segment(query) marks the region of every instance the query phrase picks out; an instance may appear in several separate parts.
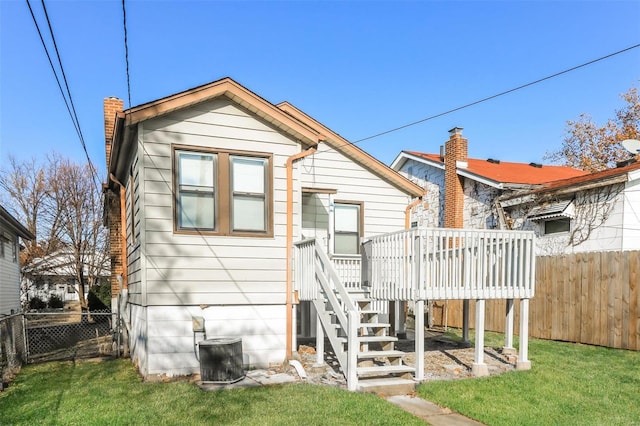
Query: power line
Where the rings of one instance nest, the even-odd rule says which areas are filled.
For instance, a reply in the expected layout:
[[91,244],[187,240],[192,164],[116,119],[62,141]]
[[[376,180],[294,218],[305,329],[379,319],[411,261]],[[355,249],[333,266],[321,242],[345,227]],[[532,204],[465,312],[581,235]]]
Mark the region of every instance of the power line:
[[125,60],[126,64],[127,94],[128,92],[128,107],[131,108],[131,90],[130,81],[129,62],[128,41],[127,34],[126,11],[125,4],[125,0],[122,0],[123,21],[124,33]]
[[45,5],[44,0],[41,0],[43,9],[57,57],[58,63],[66,88],[66,94],[62,87],[56,68],[53,63],[49,50],[45,42],[29,0],[26,1],[28,7],[41,42],[53,73],[69,114],[85,154],[94,183],[99,190],[100,188],[100,182],[88,152],[72,97],[57,45],[50,20]]
[[364,141],[372,139],[394,132],[437,118],[496,98],[522,89],[562,75],[576,70],[631,50],[640,47],[640,43],[629,47],[584,63],[556,73],[516,87],[481,99],[425,118],[385,131],[351,142],[354,145]]
[[87,160],[94,182],[99,190],[100,188],[99,180],[94,166],[90,158],[77,114],[71,93],[65,71],[64,70],[52,27],[45,4],[44,0],[41,0],[43,9],[50,33],[58,61],[65,85],[73,114],[77,128],[81,144]]

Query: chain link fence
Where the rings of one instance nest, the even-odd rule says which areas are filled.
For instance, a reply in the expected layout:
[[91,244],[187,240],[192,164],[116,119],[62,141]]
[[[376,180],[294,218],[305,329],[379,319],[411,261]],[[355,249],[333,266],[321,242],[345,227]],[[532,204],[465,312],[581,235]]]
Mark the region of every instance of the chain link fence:
[[117,315],[107,311],[82,312],[69,310],[52,312],[29,312],[12,315],[0,318],[0,391],[14,378],[21,366],[27,363],[32,363],[102,357],[120,356],[118,322]]
[[16,314],[0,318],[0,390],[2,390],[6,385],[15,375],[22,364],[26,362],[27,354],[26,342],[24,329],[23,315]]
[[27,340],[27,363],[35,363],[49,361],[110,356],[114,356],[116,348],[113,337],[116,330],[114,329],[115,315],[108,311],[90,312],[31,312],[24,314]]

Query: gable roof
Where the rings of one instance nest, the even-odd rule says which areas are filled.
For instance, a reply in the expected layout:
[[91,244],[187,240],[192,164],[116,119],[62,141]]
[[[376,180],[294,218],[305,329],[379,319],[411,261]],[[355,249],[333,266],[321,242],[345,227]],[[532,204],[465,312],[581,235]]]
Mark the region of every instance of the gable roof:
[[122,163],[126,161],[133,144],[133,134],[137,123],[154,118],[216,98],[224,96],[255,114],[291,136],[305,148],[315,146],[320,142],[324,142],[328,145],[409,195],[418,196],[423,194],[422,188],[405,178],[301,111],[287,103],[282,103],[277,106],[254,93],[228,77],[153,101],[130,108],[119,114],[116,121],[112,146],[109,172],[120,178],[127,168]]
[[416,197],[420,196],[424,194],[424,189],[418,185],[410,181],[363,150],[350,142],[321,123],[317,121],[290,103],[286,101],[276,105],[280,109],[303,123],[307,123],[318,129],[327,137],[325,141],[327,145],[351,159],[357,162],[378,176],[385,178],[397,187],[407,186],[406,192]]
[[[468,158],[466,167],[458,167],[458,175],[481,181],[489,185],[500,188],[506,187],[529,186],[540,185],[546,182],[575,177],[587,174],[587,172],[564,166],[543,165],[528,163],[509,162]],[[444,161],[439,154],[431,154],[412,151],[402,151],[390,166],[396,170],[400,169],[406,160],[411,159],[439,168],[444,169]]]

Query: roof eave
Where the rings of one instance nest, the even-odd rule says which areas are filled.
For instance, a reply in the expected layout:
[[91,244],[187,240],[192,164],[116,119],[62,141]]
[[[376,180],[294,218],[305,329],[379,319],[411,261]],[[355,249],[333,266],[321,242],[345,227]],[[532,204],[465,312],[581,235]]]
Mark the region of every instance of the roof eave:
[[19,236],[24,239],[30,240],[34,240],[35,236],[25,227],[7,211],[4,207],[0,206],[0,216],[3,220],[10,228],[13,231]]
[[225,96],[279,128],[298,139],[307,146],[314,146],[318,141],[319,133],[312,128],[291,118],[276,106],[227,77],[220,80],[144,104],[126,110],[127,122],[129,126],[154,118],[216,98]]
[[327,145],[351,159],[355,160],[372,172],[380,177],[384,178],[391,184],[405,193],[414,197],[421,197],[424,193],[424,189],[401,175],[363,150],[353,144],[321,123],[311,117],[288,102],[282,102],[277,105],[277,107],[297,120],[303,123],[320,129],[326,137],[325,142]]

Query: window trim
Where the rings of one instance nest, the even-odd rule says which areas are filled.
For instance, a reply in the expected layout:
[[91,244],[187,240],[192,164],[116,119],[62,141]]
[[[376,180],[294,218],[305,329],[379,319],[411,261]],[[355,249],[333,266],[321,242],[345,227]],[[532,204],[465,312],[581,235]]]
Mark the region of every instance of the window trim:
[[[571,232],[571,218],[565,217],[558,217],[542,221],[542,232],[543,236],[553,236],[566,234]],[[568,222],[568,229],[555,232],[547,232],[547,223],[552,222],[560,222],[564,221]]]
[[[332,245],[334,255],[339,256],[344,256],[357,255],[361,254],[361,241],[364,236],[364,202],[360,201],[348,200],[334,200],[334,216],[333,231],[334,235]],[[335,230],[335,208],[338,204],[347,205],[356,205],[359,207],[358,228],[358,240],[357,253],[353,254],[347,253],[340,253],[336,252],[336,245],[335,247],[336,240],[335,235],[339,233]]]
[[[199,146],[172,144],[171,156],[173,188],[173,229],[175,234],[194,235],[272,238],[274,226],[273,173],[273,153],[211,148]],[[214,223],[216,229],[179,228],[178,223],[178,202],[179,190],[177,156],[177,151],[183,151],[213,155],[217,156],[214,180],[214,198],[216,217]],[[260,158],[266,160],[265,169],[265,231],[233,231],[232,226],[233,179],[231,175],[232,171],[231,160],[232,156]]]

